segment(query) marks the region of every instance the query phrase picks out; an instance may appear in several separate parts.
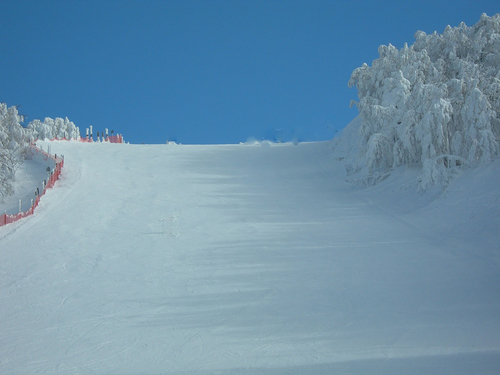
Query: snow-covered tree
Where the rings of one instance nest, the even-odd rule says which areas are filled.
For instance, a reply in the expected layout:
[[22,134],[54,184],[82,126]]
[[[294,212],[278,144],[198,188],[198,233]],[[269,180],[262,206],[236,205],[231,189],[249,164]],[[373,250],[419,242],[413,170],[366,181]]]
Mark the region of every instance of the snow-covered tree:
[[379,57],[370,66],[364,64],[353,72],[348,85],[357,87],[359,100],[357,105],[362,121],[359,131],[360,139],[360,155],[355,170],[361,174],[360,179],[366,183],[376,183],[390,174],[391,170],[399,166],[422,165],[422,172],[418,182],[421,190],[435,184],[446,184],[459,168],[487,163],[499,154],[500,134],[500,14],[490,17],[484,13],[476,25],[469,27],[463,23],[453,28],[448,25],[442,34],[434,33],[429,35],[419,30],[415,35],[415,43],[410,47],[406,44],[399,50],[392,45],[379,47]]
[[28,143],[30,139],[78,139],[80,134],[77,126],[67,118],[64,119],[60,118],[53,119],[49,118],[45,118],[43,122],[39,120],[35,120],[29,123],[26,129],[21,124],[24,119],[19,113],[15,106],[9,107],[4,103],[0,103],[0,199],[4,199],[7,196],[13,193],[12,181],[14,180],[16,171],[25,159]]
[[35,139],[65,139],[70,140],[79,138],[79,128],[71,121],[67,117],[64,119],[58,117],[54,119],[46,117],[43,122],[37,119],[29,123],[27,127],[31,132]]
[[24,118],[18,112],[15,106],[9,107],[4,103],[0,103],[0,196],[2,199],[13,193],[12,181],[15,177],[16,171],[23,161],[23,155],[26,149],[27,143],[27,131],[20,125]]

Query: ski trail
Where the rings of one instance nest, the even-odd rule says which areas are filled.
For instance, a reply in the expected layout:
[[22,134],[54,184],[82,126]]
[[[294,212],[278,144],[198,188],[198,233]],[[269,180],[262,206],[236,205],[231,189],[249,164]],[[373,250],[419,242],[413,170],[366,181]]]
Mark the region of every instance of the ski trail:
[[456,358],[461,356],[488,369],[498,362],[500,327],[498,323],[500,274],[496,263],[485,264],[484,258],[471,256],[473,248],[466,242],[457,247],[444,242],[410,220],[401,221],[398,212],[381,209],[377,194],[350,188],[342,177],[342,164],[332,162],[329,143],[267,146],[158,146],[54,143],[53,152],[65,154],[65,170],[61,179],[35,215],[0,240],[0,373],[120,373],[225,374],[350,373],[399,374],[403,368],[415,368],[416,374],[430,368],[447,368],[459,362],[457,374],[466,374],[471,367]]

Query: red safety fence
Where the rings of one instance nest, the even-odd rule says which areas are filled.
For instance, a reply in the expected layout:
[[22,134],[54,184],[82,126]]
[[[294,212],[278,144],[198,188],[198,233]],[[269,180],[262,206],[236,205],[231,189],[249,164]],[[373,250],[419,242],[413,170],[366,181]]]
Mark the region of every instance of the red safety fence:
[[61,173],[62,169],[64,165],[64,159],[51,155],[32,144],[31,149],[32,153],[41,153],[45,161],[50,158],[55,162],[55,166],[48,179],[44,182],[44,187],[41,193],[36,196],[30,208],[26,211],[11,215],[5,213],[0,216],[0,227],[14,222],[33,214],[34,210],[38,205],[41,198],[45,193],[47,189],[52,188],[59,177]]
[[[123,136],[120,134],[116,135],[113,135],[105,137],[103,137],[102,142],[117,143],[124,143]],[[82,138],[82,137],[78,140],[81,142],[90,143],[94,142],[93,138]]]
[[[9,214],[5,213],[0,216],[0,226],[3,226],[7,224],[12,223],[30,215],[32,215],[35,209],[38,205],[41,198],[45,193],[47,189],[52,188],[60,176],[62,168],[64,165],[64,159],[58,157],[50,154],[35,146],[34,141],[32,142],[31,147],[32,156],[40,152],[44,160],[48,160],[49,157],[55,162],[55,166],[50,176],[47,181],[45,181],[43,190],[40,194],[36,195],[31,206],[28,210],[14,214]],[[117,135],[112,135],[107,137],[102,141],[112,143],[124,143],[123,136],[119,134]],[[81,138],[77,141],[84,142],[93,142],[93,138]],[[53,141],[59,141],[63,140],[68,141],[68,139],[64,138],[62,139],[53,139]]]
[[124,137],[120,134],[116,135],[112,135],[107,137],[107,141],[111,143],[124,143],[123,138]]
[[[114,135],[108,136],[103,138],[102,142],[117,143],[124,143],[123,136],[124,135],[119,134],[118,135]],[[50,139],[50,141],[65,141],[76,140],[80,142],[88,143],[92,143],[94,142],[93,138],[85,138],[81,137],[78,139],[72,139],[68,140],[67,138],[58,138]],[[38,141],[38,139],[37,138],[34,142]]]

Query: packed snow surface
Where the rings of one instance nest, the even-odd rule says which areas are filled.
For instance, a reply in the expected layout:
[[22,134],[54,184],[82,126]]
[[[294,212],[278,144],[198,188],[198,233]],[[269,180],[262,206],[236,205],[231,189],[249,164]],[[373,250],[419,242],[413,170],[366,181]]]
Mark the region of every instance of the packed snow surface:
[[46,195],[33,216],[0,228],[0,373],[5,374],[462,374],[498,374],[500,367],[500,163],[465,171],[443,191],[417,193],[412,169],[399,169],[373,188],[355,188],[346,182],[343,162],[332,142],[276,145],[265,144],[214,146],[87,144],[75,142],[52,142],[52,152],[66,157],[62,177]]

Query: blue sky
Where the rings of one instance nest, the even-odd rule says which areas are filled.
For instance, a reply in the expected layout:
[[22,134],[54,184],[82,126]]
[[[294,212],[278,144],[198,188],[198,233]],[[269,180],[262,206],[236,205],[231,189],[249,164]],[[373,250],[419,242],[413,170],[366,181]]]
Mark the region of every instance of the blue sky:
[[20,113],[29,116],[25,124],[36,118],[67,117],[83,130],[91,124],[96,131],[107,128],[123,134],[130,143],[164,143],[167,139],[186,144],[240,143],[250,138],[291,140],[294,136],[303,141],[327,140],[332,138],[356,116],[358,110],[349,107],[350,99],[357,99],[356,89],[346,87],[352,71],[365,62],[369,64],[378,57],[377,46],[390,43],[398,47],[413,43],[415,31],[442,32],[447,25],[456,26],[463,20],[467,25],[475,24],[483,12],[491,15],[500,12],[499,0],[413,1],[342,1],[303,1],[189,0],[183,1],[119,0],[79,1],[71,0],[49,1],[2,0],[0,16],[0,102],[19,106]]

